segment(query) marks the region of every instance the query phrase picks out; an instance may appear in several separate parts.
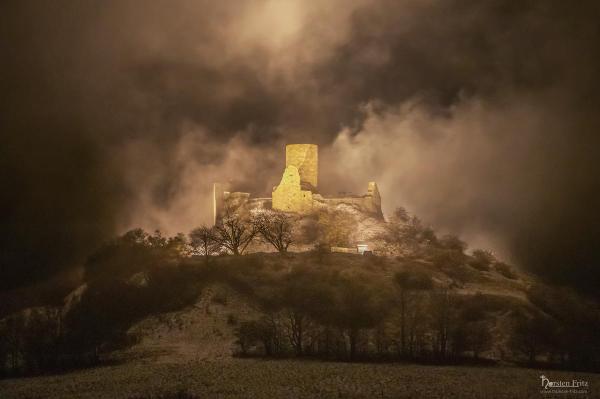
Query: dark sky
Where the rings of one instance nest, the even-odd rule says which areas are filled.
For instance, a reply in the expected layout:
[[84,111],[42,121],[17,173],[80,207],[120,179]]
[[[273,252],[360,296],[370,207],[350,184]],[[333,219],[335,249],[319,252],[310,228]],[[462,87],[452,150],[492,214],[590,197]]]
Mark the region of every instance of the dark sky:
[[458,233],[474,246],[489,247],[511,262],[548,278],[592,293],[600,284],[600,203],[599,132],[600,10],[597,2],[533,1],[205,1],[4,1],[0,7],[1,115],[0,177],[2,217],[0,240],[0,290],[24,285],[79,265],[100,242],[133,226],[185,232],[208,219],[210,182],[235,177],[257,195],[268,194],[282,170],[284,143],[313,142],[321,145],[321,188],[326,191],[365,189],[367,180],[378,180],[388,214],[395,206],[404,206],[441,231]]

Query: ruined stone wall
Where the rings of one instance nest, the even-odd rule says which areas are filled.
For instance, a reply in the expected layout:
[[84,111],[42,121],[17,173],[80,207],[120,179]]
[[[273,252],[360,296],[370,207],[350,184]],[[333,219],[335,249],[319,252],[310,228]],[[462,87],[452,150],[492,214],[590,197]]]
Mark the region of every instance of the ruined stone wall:
[[289,166],[295,166],[298,170],[300,177],[300,182],[303,187],[309,187],[316,190],[318,183],[318,146],[314,144],[290,144],[286,146],[286,168]]
[[228,192],[229,190],[228,184],[222,183],[213,183],[213,224],[216,224],[219,219],[222,215],[224,210],[225,200],[225,192]]
[[250,210],[258,210],[260,209],[265,210],[272,209],[272,199],[270,198],[250,198],[246,205]]
[[368,185],[367,195],[363,198],[365,199],[364,204],[365,210],[376,214],[383,219],[383,214],[381,208],[381,198],[376,182],[369,182]]
[[225,188],[229,188],[229,184],[214,183],[213,188],[213,224],[215,224],[225,216],[229,212],[234,213],[245,212],[252,209],[270,207],[270,199],[258,199],[250,198],[250,193],[240,192],[231,192],[222,190]]
[[381,208],[381,198],[377,186],[374,182],[369,182],[367,194],[359,196],[324,197],[317,193],[318,173],[318,146],[314,144],[291,144],[286,146],[286,166],[279,185],[273,189],[271,201],[267,198],[261,199],[251,199],[248,193],[244,193],[223,191],[226,186],[215,184],[214,188],[214,216],[215,222],[219,219],[225,208],[234,209],[243,208],[247,210],[258,209],[272,209],[303,214],[307,214],[325,208],[350,206],[354,212],[359,212],[367,217],[384,220]]
[[377,186],[375,182],[369,182],[367,193],[366,195],[358,196],[326,197],[317,194],[312,197],[316,201],[315,208],[322,207],[335,207],[339,205],[348,205],[352,206],[361,212],[363,212],[377,218],[383,219],[383,216],[381,208],[381,198]]
[[313,207],[313,193],[309,190],[303,190],[301,184],[301,180],[298,168],[293,165],[288,165],[285,170],[280,183],[275,189],[272,194],[272,208],[278,210],[287,212],[306,213],[311,212]]

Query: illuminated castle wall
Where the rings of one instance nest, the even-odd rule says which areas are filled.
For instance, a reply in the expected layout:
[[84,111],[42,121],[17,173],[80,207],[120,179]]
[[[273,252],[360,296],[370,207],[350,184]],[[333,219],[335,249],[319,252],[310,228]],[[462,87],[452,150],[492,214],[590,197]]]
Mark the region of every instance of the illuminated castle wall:
[[298,170],[303,188],[316,189],[318,184],[318,146],[314,144],[290,144],[286,146],[286,168],[290,166],[295,166]]
[[220,183],[214,183],[214,204],[213,211],[215,224],[222,215],[225,209],[238,209],[242,207],[249,210],[256,209],[274,209],[286,212],[308,214],[327,207],[335,207],[342,204],[351,206],[359,211],[382,219],[381,199],[376,182],[369,182],[365,195],[324,196],[318,193],[318,146],[314,144],[288,144],[286,148],[286,165],[280,183],[273,190],[271,198],[251,198],[249,193],[231,192],[227,186]]
[[317,145],[311,144],[294,144],[286,146],[286,166],[280,184],[273,190],[272,197],[272,208],[287,212],[307,213],[311,211],[313,207],[313,191],[316,194],[318,178],[318,149]]

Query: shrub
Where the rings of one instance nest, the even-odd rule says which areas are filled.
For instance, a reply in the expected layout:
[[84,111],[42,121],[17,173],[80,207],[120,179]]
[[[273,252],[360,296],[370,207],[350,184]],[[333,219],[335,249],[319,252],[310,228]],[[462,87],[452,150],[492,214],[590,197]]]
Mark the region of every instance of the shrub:
[[467,244],[454,235],[446,235],[439,239],[438,238],[438,243],[439,247],[444,249],[456,251],[462,253],[467,248]]
[[238,323],[238,319],[236,315],[232,314],[228,314],[227,320],[227,324],[230,325],[237,325]]
[[318,215],[318,232],[319,242],[323,242],[330,246],[335,246],[348,247],[352,245],[354,240],[353,238],[355,234],[357,226],[357,222],[352,215],[345,212],[335,210],[337,211],[321,211]]
[[480,271],[489,271],[491,265],[495,260],[495,258],[491,252],[483,250],[475,250],[473,252],[471,260],[469,261],[469,265],[474,268]]
[[214,303],[219,304],[224,306],[227,305],[228,301],[227,295],[225,293],[221,292],[217,292],[212,296],[211,301]]
[[273,354],[276,334],[272,324],[267,319],[263,318],[262,319],[242,322],[236,330],[237,341],[242,355],[248,355],[257,351],[258,347],[262,346],[264,353],[269,356]]
[[500,274],[509,279],[518,279],[518,277],[512,267],[506,264],[501,262],[498,262],[494,264],[494,266],[495,270]]

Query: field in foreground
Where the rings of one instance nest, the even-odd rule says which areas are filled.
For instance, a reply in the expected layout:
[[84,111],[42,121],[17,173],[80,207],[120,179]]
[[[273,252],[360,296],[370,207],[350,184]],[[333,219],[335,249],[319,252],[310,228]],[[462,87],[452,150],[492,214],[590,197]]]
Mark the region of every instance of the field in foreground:
[[20,398],[114,398],[151,397],[183,391],[203,397],[234,398],[473,398],[537,398],[545,396],[540,394],[541,386],[540,375],[544,374],[552,380],[585,380],[589,382],[589,397],[600,397],[600,375],[594,374],[497,367],[486,368],[392,364],[367,364],[308,361],[273,361],[234,359],[221,361],[197,361],[184,364],[146,364],[141,362],[96,368],[62,375],[8,380],[0,381],[0,395],[1,399]]

